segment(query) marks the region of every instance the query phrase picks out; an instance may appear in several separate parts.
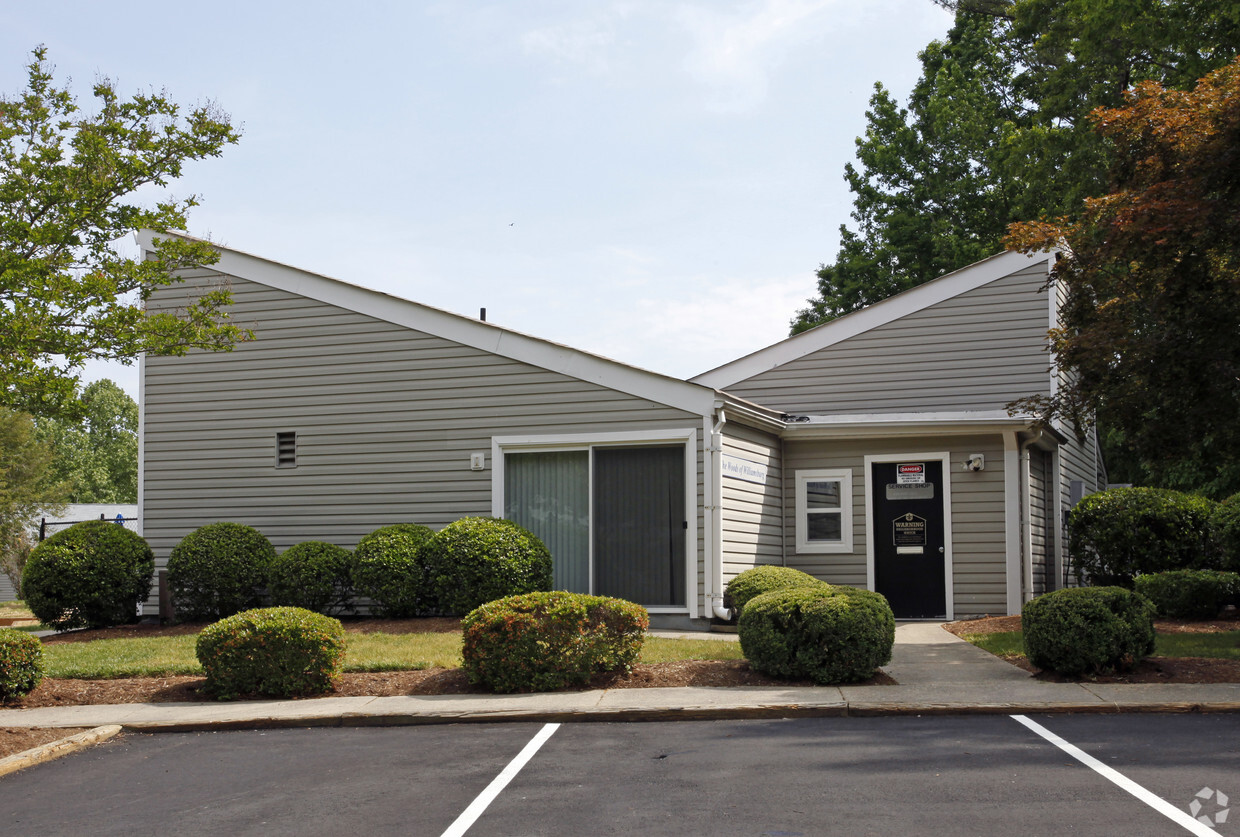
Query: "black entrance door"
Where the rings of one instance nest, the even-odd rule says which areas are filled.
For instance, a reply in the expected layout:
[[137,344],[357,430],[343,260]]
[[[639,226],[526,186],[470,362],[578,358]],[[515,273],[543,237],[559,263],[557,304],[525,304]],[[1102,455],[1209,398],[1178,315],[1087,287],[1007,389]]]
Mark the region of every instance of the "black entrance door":
[[871,464],[872,505],[871,536],[874,542],[875,579],[876,589],[887,598],[896,617],[904,619],[946,618],[945,545],[942,461],[907,461]]

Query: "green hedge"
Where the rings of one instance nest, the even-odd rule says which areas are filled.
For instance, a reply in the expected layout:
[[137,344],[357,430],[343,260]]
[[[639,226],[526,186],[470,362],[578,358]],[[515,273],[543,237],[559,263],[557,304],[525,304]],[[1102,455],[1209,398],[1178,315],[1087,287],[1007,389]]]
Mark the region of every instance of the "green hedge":
[[98,520],[80,523],[55,533],[32,550],[23,571],[22,586],[26,604],[42,623],[57,630],[104,627],[137,621],[137,605],[148,597],[154,570],[154,557],[151,549],[142,537],[118,524]]
[[746,603],[737,625],[742,652],[753,668],[776,677],[809,679],[819,684],[854,682],[872,677],[877,669],[890,661],[894,640],[894,616],[885,598],[874,592],[824,584],[819,587],[792,587],[761,594]]
[[1212,511],[1209,522],[1209,536],[1213,546],[1217,563],[1215,568],[1232,572],[1240,572],[1240,495],[1235,495],[1216,505]]
[[406,618],[435,609],[420,551],[435,533],[429,527],[417,524],[394,524],[379,528],[362,539],[354,551],[351,575],[354,592],[371,600],[377,614],[389,618]]
[[481,684],[495,692],[546,691],[586,683],[594,672],[627,670],[640,652],[649,620],[644,607],[619,599],[556,591],[531,593],[495,600],[472,610],[463,620],[463,668],[472,683]]
[[787,567],[770,565],[764,565],[744,571],[736,576],[728,583],[724,595],[724,606],[732,610],[734,616],[738,617],[747,603],[756,596],[779,589],[800,588],[813,588],[827,584],[802,571]]
[[1153,622],[1155,607],[1147,598],[1119,586],[1063,589],[1033,599],[1024,606],[1022,614],[1023,640],[1028,660],[1037,667],[1073,676],[1091,673],[1106,673],[1131,667],[1154,651],[1155,636]]
[[27,633],[10,628],[0,628],[0,701],[21,697],[36,689],[43,677],[44,672],[42,650],[42,644],[39,639]]
[[205,672],[207,690],[221,700],[249,694],[287,697],[329,692],[342,669],[345,646],[345,633],[339,620],[301,608],[277,607],[241,612],[203,628],[196,641],[196,655]]
[[1134,587],[1135,591],[1149,599],[1155,606],[1159,615],[1176,618],[1201,619],[1214,618],[1228,604],[1236,603],[1240,596],[1240,574],[1213,570],[1178,570],[1152,574],[1143,574],[1136,577]]
[[352,595],[351,578],[353,558],[348,550],[330,543],[319,541],[307,541],[293,546],[276,556],[268,568],[268,592],[272,605],[299,607],[330,615],[337,615],[349,610]]
[[546,547],[535,535],[512,521],[495,518],[466,517],[458,520],[436,533],[421,550],[429,584],[434,593],[436,607],[444,613],[465,614],[485,603],[509,596],[550,590],[552,586],[552,558]]
[[1217,560],[1209,534],[1209,523],[1215,504],[1206,498],[1170,490],[1149,488],[1117,488],[1086,496],[1071,510],[1070,551],[1081,581],[1096,586],[1113,585],[1130,587],[1136,575],[1179,569],[1212,567]]
[[178,617],[188,621],[205,621],[222,618],[260,604],[269,566],[276,554],[271,542],[259,531],[249,526],[228,522],[219,522],[203,526],[187,535],[171,551],[167,566],[169,586]]

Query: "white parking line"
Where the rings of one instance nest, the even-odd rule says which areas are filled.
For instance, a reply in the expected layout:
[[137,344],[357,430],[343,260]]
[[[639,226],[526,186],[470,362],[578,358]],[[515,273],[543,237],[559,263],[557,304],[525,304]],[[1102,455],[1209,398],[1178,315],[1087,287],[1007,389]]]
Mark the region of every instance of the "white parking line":
[[1023,715],[1011,715],[1012,718],[1118,786],[1138,799],[1194,834],[1203,837],[1221,837],[1218,832],[1199,822],[1186,812],[1177,808],[1100,761]]
[[547,723],[540,731],[443,833],[442,837],[462,837],[490,804],[560,726],[558,723]]

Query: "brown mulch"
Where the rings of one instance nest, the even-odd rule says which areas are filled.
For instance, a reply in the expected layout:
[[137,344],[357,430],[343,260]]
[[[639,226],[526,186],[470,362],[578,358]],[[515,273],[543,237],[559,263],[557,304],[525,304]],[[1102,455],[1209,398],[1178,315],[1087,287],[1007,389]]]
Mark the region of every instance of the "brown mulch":
[[[1032,673],[1037,679],[1049,682],[1081,682],[1114,684],[1159,683],[1193,684],[1208,683],[1240,683],[1240,660],[1216,658],[1192,658],[1150,657],[1139,663],[1130,670],[1106,675],[1091,675],[1080,677],[1069,677],[1034,667],[1024,655],[1004,655],[1003,660]],[[1162,633],[1212,633],[1240,630],[1240,613],[1229,611],[1214,620],[1155,620],[1155,631]],[[949,623],[943,627],[957,636],[1021,631],[1021,616],[999,616]]]

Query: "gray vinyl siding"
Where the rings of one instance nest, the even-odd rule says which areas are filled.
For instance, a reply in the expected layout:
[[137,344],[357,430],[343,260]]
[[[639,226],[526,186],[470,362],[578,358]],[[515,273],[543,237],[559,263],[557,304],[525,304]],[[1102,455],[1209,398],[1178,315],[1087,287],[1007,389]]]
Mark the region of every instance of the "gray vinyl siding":
[[764,485],[722,475],[722,501],[721,506],[723,582],[727,583],[740,572],[758,565],[782,563],[784,546],[781,503],[782,491],[782,469],[780,463],[780,441],[776,435],[728,422],[723,428],[722,453],[766,466],[768,479]]
[[1033,447],[1030,451],[1030,508],[1032,556],[1033,595],[1040,595],[1054,588],[1055,549],[1051,501],[1053,485],[1049,454]]
[[16,592],[14,587],[7,575],[0,571],[0,602],[12,601],[16,599]]
[[1038,264],[875,328],[727,387],[727,391],[772,408],[800,414],[823,415],[941,410],[999,410],[1015,399],[1048,392],[1050,378],[1046,339],[1049,320],[1049,300],[1042,288],[1046,280],[1045,264]]
[[[223,519],[257,526],[281,550],[304,540],[325,540],[348,548],[378,526],[408,521],[438,528],[465,515],[492,514],[492,437],[603,432],[695,429],[698,440],[696,476],[699,498],[697,565],[701,566],[702,417],[693,414],[284,291],[232,277],[232,321],[254,330],[257,338],[226,353],[193,352],[185,357],[148,357],[145,362],[144,423],[144,531],[162,567],[171,549],[188,531]],[[189,285],[155,295],[151,307],[176,306],[184,294],[219,278],[201,272],[190,277]],[[275,435],[282,431],[296,432],[296,467],[275,468]],[[471,471],[470,453],[484,453],[486,469]]]
[[[1084,488],[1084,496],[1105,488],[1105,470],[1101,460],[1095,431],[1089,431],[1083,444],[1078,442],[1070,430],[1066,432],[1069,438],[1059,449],[1062,481],[1059,490],[1061,519],[1067,520],[1064,516],[1071,510],[1071,482],[1077,480],[1082,481]],[[1066,548],[1067,540],[1065,533],[1065,558],[1069,571],[1069,584],[1076,584],[1075,574],[1071,569],[1071,554]]]
[[[785,525],[789,533],[788,564],[832,583],[865,587],[867,582],[867,541],[871,532],[866,516],[866,479],[865,456],[949,451],[950,460],[944,474],[950,482],[953,572],[952,595],[956,618],[1007,613],[1006,576],[1006,540],[1004,518],[1004,449],[1001,435],[953,437],[921,437],[913,439],[817,440],[785,440]],[[808,469],[848,469],[852,471],[853,552],[846,554],[800,554],[795,548],[796,471]],[[974,453],[983,453],[986,463],[985,471],[965,473],[951,466]]]

